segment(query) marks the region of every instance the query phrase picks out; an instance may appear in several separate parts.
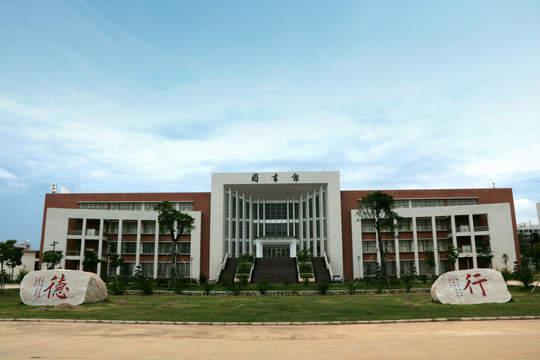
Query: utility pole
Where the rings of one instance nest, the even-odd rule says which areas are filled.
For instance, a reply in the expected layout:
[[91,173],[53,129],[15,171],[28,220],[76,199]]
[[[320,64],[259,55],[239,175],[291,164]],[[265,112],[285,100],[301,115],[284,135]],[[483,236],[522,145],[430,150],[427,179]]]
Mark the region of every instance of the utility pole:
[[50,245],[53,247],[53,251],[55,251],[55,246],[59,243],[57,241],[53,241]]

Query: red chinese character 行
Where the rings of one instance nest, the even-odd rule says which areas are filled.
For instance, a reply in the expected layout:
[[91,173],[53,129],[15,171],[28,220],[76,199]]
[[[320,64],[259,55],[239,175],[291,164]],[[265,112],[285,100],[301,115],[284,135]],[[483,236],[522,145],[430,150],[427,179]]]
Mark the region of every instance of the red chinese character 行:
[[56,283],[55,284],[55,280],[59,279],[55,276],[51,279],[51,284],[42,292],[48,292],[47,297],[48,298],[56,296],[57,297],[61,299],[66,299],[67,295],[66,292],[70,290],[69,289],[66,285],[65,280],[65,276],[66,275],[62,274],[60,280]]
[[470,278],[471,276],[475,278],[477,278],[481,276],[480,274],[475,274],[473,275],[467,274],[466,281],[467,279],[467,283],[464,289],[462,290],[467,290],[465,289],[469,288],[470,294],[473,294],[473,290],[471,285],[479,285],[482,290],[482,295],[485,296],[486,296],[486,294],[482,284],[483,282],[487,282],[487,279],[482,279],[475,281],[477,282],[472,282]]

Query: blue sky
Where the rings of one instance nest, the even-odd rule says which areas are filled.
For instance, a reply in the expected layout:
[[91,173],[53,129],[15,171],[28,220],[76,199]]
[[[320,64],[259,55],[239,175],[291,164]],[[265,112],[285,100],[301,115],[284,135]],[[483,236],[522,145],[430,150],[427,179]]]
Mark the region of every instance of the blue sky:
[[72,192],[121,192],[210,191],[210,172],[233,171],[301,171],[340,170],[343,189],[462,188],[513,187],[518,222],[538,222],[535,205],[540,199],[540,1],[85,1],[46,1],[0,0],[0,202],[0,240],[30,238],[33,249],[39,247],[44,197],[53,182]]

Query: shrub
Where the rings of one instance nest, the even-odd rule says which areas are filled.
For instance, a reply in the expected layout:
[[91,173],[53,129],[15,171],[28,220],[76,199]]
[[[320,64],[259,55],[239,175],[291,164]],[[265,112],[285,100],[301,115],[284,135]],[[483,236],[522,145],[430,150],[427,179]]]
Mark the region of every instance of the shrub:
[[206,275],[205,274],[201,274],[199,275],[199,279],[198,281],[199,285],[206,285],[204,284],[208,283],[208,279]]
[[284,277],[282,278],[284,285],[288,286],[290,283],[290,279],[288,277]]
[[25,276],[29,273],[28,272],[27,270],[21,269],[17,275],[16,278],[16,282],[20,284]]
[[227,289],[233,293],[233,295],[240,295],[242,290],[242,285],[240,282],[230,281],[227,285]]
[[347,284],[349,294],[351,294],[351,295],[355,293],[357,283],[353,281],[349,281]]
[[524,287],[527,288],[531,287],[532,283],[533,283],[534,279],[533,273],[529,267],[521,267],[523,268],[517,270],[514,272],[516,280],[518,280],[522,282]]
[[504,268],[500,270],[501,275],[502,275],[505,282],[513,279],[514,277],[514,273],[513,275],[512,271],[507,268]]
[[320,295],[325,295],[327,292],[330,286],[330,281],[327,279],[325,279],[325,280],[319,283],[318,284],[318,291]]
[[137,266],[135,272],[134,277],[138,284],[139,289],[142,291],[143,295],[152,295],[153,293],[153,288],[154,286],[152,277],[148,277],[143,274],[141,266]]
[[266,278],[262,278],[257,285],[257,289],[261,295],[265,295],[265,294],[269,287],[269,283],[267,279]]
[[117,276],[114,280],[110,282],[109,287],[110,292],[115,295],[123,295],[125,292],[128,282],[126,278],[122,276]]
[[214,284],[209,284],[211,283],[207,282],[203,284],[204,291],[206,295],[210,295],[210,294],[214,287]]

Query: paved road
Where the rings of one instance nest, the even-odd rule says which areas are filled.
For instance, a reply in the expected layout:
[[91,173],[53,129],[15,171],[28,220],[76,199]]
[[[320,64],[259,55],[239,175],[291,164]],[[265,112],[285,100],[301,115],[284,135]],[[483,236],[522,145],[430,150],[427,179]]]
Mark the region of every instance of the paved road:
[[0,322],[0,359],[222,359],[412,359],[416,360],[429,359],[540,359],[540,320],[501,321],[464,321],[394,324],[338,325],[226,325],[182,325],[57,323],[19,322]]

